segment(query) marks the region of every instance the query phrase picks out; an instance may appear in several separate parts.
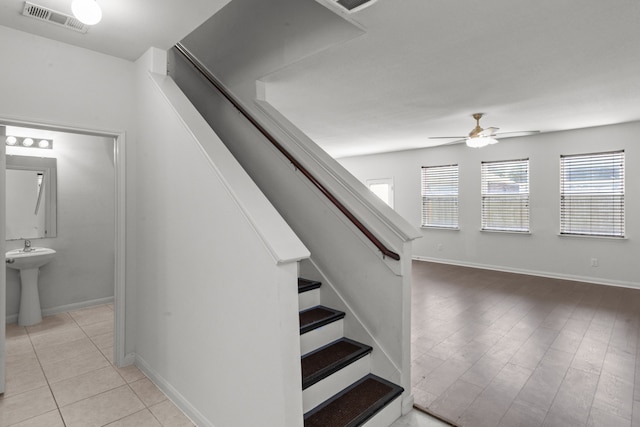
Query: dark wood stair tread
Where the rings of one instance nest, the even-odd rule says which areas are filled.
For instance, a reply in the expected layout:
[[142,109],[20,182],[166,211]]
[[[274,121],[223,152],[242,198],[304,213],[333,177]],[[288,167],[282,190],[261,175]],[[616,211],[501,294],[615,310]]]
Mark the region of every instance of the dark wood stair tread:
[[301,293],[309,291],[320,288],[321,286],[321,282],[302,278],[298,278],[298,293]]
[[304,427],[353,427],[360,426],[397,397],[403,392],[403,388],[398,386],[372,374],[369,374],[304,415]]
[[300,334],[303,334],[312,330],[328,324],[345,317],[345,313],[343,312],[319,305],[299,312],[300,328]]
[[335,341],[302,356],[301,360],[302,376],[302,388],[303,390],[318,382],[372,352],[372,347],[366,345],[346,338],[342,338]]

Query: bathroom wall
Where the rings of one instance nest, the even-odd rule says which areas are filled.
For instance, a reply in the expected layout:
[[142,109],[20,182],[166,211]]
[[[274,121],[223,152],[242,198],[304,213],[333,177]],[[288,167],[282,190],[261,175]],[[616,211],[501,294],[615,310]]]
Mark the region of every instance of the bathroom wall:
[[[54,150],[45,150],[29,148],[7,147],[7,155],[26,155],[57,158],[58,198],[58,237],[32,240],[32,246],[50,247],[58,251],[53,261],[41,268],[39,282],[41,306],[45,314],[70,309],[91,303],[111,301],[114,293],[114,172],[113,154],[114,140],[110,138],[47,131],[45,136],[54,139]],[[10,321],[15,321],[19,309],[20,287],[18,271],[7,269],[7,313]],[[7,241],[7,249],[22,247],[24,241]],[[31,130],[26,136],[45,137],[41,131]]]

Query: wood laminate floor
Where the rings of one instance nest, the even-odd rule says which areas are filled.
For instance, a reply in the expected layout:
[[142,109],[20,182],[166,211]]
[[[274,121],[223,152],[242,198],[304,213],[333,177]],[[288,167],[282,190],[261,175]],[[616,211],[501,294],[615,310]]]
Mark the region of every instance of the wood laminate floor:
[[640,331],[640,290],[537,277],[418,261],[413,262],[412,311],[412,379],[415,404],[460,426],[478,427],[487,426],[573,426],[640,427],[640,354],[638,346]]

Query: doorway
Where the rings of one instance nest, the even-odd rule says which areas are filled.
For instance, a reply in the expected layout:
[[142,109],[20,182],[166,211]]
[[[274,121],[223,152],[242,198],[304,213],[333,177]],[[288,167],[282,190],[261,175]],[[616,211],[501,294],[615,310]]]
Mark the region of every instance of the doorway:
[[[110,266],[109,278],[114,306],[114,365],[123,366],[132,361],[125,361],[125,327],[124,323],[125,311],[125,171],[124,157],[125,138],[123,133],[101,131],[10,121],[0,120],[0,132],[3,142],[0,161],[5,159],[7,151],[4,134],[6,128],[27,128],[37,132],[67,133],[73,139],[86,138],[89,145],[93,141],[101,141],[101,149],[110,153],[102,153],[102,157],[111,159],[112,169],[110,188],[110,203],[102,207],[110,210],[112,221],[111,230],[97,239],[104,245],[109,245],[112,249],[110,258],[114,260]],[[0,312],[0,393],[4,391],[5,368],[5,334],[7,314],[5,306],[7,302],[6,265],[0,283],[0,293],[3,297]],[[2,191],[0,209],[5,215],[0,230],[2,235],[6,235],[5,225],[6,211],[5,201],[6,191],[6,174],[5,161],[2,161],[0,187]],[[86,157],[86,153],[81,153],[77,163],[74,167],[86,169],[87,173],[91,173],[92,163]],[[0,247],[4,253],[9,246],[16,246],[16,242],[9,243],[3,238]],[[91,187],[92,183],[87,179],[75,184]],[[82,303],[76,304],[71,303],[68,308],[82,307]],[[57,304],[59,310],[63,311],[65,304]],[[57,308],[53,308],[51,313],[44,309],[44,314],[52,314]],[[57,234],[62,237],[64,232],[59,229]],[[66,245],[73,245],[74,241],[67,241]],[[15,284],[11,289],[15,293]],[[9,320],[13,320],[13,316],[9,316]]]

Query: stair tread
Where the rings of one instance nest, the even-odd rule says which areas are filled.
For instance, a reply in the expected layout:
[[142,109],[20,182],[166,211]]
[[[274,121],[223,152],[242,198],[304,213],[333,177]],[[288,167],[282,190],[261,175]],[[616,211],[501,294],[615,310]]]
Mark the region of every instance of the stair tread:
[[345,314],[346,313],[326,307],[319,305],[299,312],[300,328],[300,334],[303,334],[312,330],[328,324],[340,319],[344,318]]
[[309,387],[354,362],[372,352],[372,347],[346,338],[342,338],[302,356],[301,360],[302,374],[302,386],[303,390]]
[[321,286],[321,282],[308,279],[300,278],[298,278],[298,293],[301,293],[309,291],[320,288]]
[[403,392],[403,388],[370,373],[304,415],[304,427],[355,427],[361,425],[392,401]]

